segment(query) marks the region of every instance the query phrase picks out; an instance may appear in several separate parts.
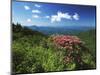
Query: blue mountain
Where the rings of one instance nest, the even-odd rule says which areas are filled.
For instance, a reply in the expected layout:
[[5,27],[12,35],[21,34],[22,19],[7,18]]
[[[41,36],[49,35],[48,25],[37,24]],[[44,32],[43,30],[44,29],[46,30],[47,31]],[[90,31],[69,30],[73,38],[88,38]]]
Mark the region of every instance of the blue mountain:
[[75,34],[86,31],[93,29],[95,29],[95,27],[91,27],[81,26],[70,26],[56,27],[51,27],[41,26],[37,26],[33,25],[35,26],[27,26],[29,29],[36,30],[43,33],[48,35],[55,34]]

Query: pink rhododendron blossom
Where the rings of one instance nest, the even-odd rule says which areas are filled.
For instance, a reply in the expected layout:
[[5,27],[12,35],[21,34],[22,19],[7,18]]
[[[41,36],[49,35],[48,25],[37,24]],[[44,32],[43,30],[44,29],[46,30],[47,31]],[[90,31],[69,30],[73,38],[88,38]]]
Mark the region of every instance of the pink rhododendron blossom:
[[58,35],[53,37],[53,42],[57,45],[67,49],[72,50],[74,48],[71,46],[75,45],[82,44],[82,41],[76,36],[63,35]]

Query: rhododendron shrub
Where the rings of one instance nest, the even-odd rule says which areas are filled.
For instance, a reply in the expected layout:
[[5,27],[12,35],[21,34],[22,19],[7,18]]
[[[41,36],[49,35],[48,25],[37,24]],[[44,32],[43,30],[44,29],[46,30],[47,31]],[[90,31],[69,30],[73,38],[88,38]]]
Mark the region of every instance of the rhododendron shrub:
[[[59,50],[59,48],[63,50],[64,48],[65,50],[65,55],[63,59],[64,59],[64,63],[67,64],[73,63],[74,62],[75,63],[74,68],[75,66],[79,68],[77,69],[84,69],[86,68],[82,66],[84,66],[84,64],[89,64],[88,62],[86,63],[84,62],[83,58],[84,56],[83,55],[87,52],[89,57],[90,56],[92,55],[87,51],[89,51],[88,48],[85,47],[85,43],[79,38],[77,36],[63,35],[53,35],[50,37],[54,44],[55,44],[55,48],[56,46]],[[88,59],[90,63],[92,60],[92,58],[93,57],[88,58],[90,57],[86,58],[85,57],[85,61],[86,59],[87,61]],[[91,60],[90,60],[89,59],[91,59]]]

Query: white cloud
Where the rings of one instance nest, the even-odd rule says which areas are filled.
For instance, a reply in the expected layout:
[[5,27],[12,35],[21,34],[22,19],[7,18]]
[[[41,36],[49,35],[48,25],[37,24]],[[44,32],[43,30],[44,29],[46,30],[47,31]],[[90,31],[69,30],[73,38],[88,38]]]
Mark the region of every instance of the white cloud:
[[72,20],[72,16],[68,14],[70,13],[67,13],[57,12],[57,15],[53,15],[51,16],[51,20],[52,24],[54,22],[59,22],[63,19],[67,19]]
[[79,14],[75,13],[73,16],[73,19],[78,20],[79,20]]
[[68,14],[70,13],[66,13],[58,12],[58,16],[61,18],[70,19],[71,21],[72,17],[71,19],[71,15]]
[[31,19],[27,19],[27,22],[31,22]]
[[30,8],[30,7],[26,5],[24,6],[25,10],[29,10]]
[[39,16],[37,15],[32,15],[33,18],[39,18]]
[[51,17],[49,16],[45,16],[45,18],[49,19]]
[[38,4],[33,5],[38,8],[42,7]]
[[41,11],[37,10],[32,10],[32,13],[41,13]]
[[51,21],[52,23],[56,21],[61,21],[61,19],[56,15],[52,15],[51,17]]

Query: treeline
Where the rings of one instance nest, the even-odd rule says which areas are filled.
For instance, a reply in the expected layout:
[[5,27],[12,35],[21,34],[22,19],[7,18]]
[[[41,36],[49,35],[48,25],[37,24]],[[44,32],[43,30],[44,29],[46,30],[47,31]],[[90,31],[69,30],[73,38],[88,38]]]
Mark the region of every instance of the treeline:
[[13,40],[17,39],[18,38],[25,36],[35,36],[37,35],[42,36],[46,36],[44,34],[38,31],[32,30],[26,27],[21,25],[22,24],[17,23],[17,24],[12,23],[12,30]]

